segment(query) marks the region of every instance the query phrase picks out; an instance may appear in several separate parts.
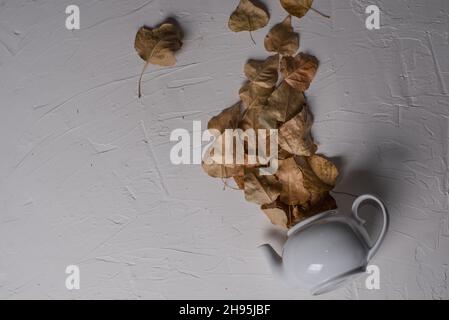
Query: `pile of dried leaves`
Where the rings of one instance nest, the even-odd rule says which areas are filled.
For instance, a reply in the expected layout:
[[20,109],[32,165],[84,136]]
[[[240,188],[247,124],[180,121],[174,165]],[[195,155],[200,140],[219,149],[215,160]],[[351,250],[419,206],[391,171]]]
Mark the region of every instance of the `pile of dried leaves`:
[[[326,17],[311,7],[313,0],[280,0],[280,4],[289,14],[284,21],[274,26],[265,37],[264,44],[266,50],[275,54],[264,60],[249,60],[243,68],[247,79],[239,91],[240,101],[211,119],[208,124],[208,129],[217,129],[222,135],[226,129],[248,129],[263,130],[278,129],[278,150],[279,166],[275,175],[260,175],[259,169],[263,164],[250,164],[245,159],[244,164],[203,163],[203,168],[210,176],[225,179],[233,178],[239,189],[243,190],[247,201],[259,204],[272,223],[289,228],[303,219],[320,212],[336,208],[335,201],[328,192],[334,187],[338,174],[337,168],[323,156],[316,154],[317,148],[311,135],[312,118],[304,93],[308,88],[317,71],[318,61],[315,57],[301,52],[296,54],[299,48],[299,36],[292,27],[292,15],[301,19],[310,9]],[[145,62],[139,81],[139,97],[141,97],[141,86],[142,76],[149,63],[168,67],[176,63],[175,54],[182,46],[182,31],[176,23],[168,21],[156,28],[143,27],[138,30],[135,40],[135,50]],[[270,17],[265,7],[258,0],[241,0],[235,11],[231,14],[228,25],[233,32],[249,31],[253,41],[251,32],[267,26]],[[214,143],[222,143],[223,139],[219,136]]]
[[[323,211],[336,208],[336,204],[329,192],[335,185],[338,174],[338,170],[332,162],[320,155],[316,154],[317,148],[311,135],[312,118],[304,93],[308,88],[317,71],[318,61],[315,57],[301,52],[296,54],[299,48],[299,34],[294,32],[291,22],[292,16],[303,17],[311,7],[313,0],[281,0],[281,4],[289,14],[283,22],[274,26],[265,37],[264,45],[266,50],[275,54],[264,60],[249,60],[243,68],[247,79],[239,91],[241,101],[223,111],[208,122],[208,129],[216,129],[222,133],[227,129],[278,129],[279,144],[278,148],[279,166],[278,171],[273,175],[260,175],[258,168],[262,165],[228,164],[215,163],[209,164],[203,163],[203,168],[209,176],[225,179],[233,178],[238,188],[244,191],[245,200],[259,204],[273,224],[289,228],[303,219]],[[253,31],[268,25],[269,16],[265,8],[249,0],[242,0],[229,19],[229,28],[233,31]]]

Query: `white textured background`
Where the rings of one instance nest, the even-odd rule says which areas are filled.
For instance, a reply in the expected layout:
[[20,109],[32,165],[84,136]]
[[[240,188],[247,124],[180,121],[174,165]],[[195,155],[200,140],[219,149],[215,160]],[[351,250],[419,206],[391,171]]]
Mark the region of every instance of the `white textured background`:
[[[199,166],[171,166],[169,134],[173,128],[192,128],[192,120],[201,120],[205,126],[209,118],[238,100],[238,89],[244,80],[242,68],[247,58],[264,58],[263,39],[269,28],[286,16],[277,0],[265,0],[272,17],[268,27],[253,33],[257,43],[254,47],[247,33],[232,34],[227,27],[227,18],[239,1],[221,0],[70,0],[0,0],[0,298],[310,298],[306,291],[290,291],[273,279],[256,246],[269,239],[272,227],[256,205],[245,202],[242,193],[231,190],[223,191],[221,182],[205,175]],[[449,298],[448,133],[449,101],[449,0],[344,1],[315,0],[315,7],[332,16],[329,21],[312,12],[294,25],[301,35],[301,49],[317,56],[322,66],[307,95],[316,120],[313,130],[320,152],[335,158],[343,173],[337,190],[353,194],[377,192],[386,202],[392,217],[391,230],[373,263],[381,268],[381,290],[366,290],[363,278],[323,298]],[[175,68],[149,68],[143,80],[144,99],[137,100],[136,89],[142,62],[132,47],[136,30],[143,24],[156,25],[169,16],[176,18],[185,31],[184,45]],[[81,31],[65,30],[65,6],[78,3],[81,10]],[[77,264],[81,267],[81,290],[67,291],[64,285],[66,265]],[[381,30],[369,32],[365,27],[365,7],[375,3],[381,8]],[[335,197],[344,210],[353,197],[341,194]]]

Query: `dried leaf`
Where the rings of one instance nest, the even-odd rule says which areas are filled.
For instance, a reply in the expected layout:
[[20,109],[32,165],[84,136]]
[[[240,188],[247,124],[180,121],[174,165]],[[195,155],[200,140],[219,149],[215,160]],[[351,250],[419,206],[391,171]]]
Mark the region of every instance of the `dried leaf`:
[[245,198],[247,201],[254,202],[260,204],[265,204],[273,202],[279,195],[281,190],[281,185],[275,176],[269,175],[259,175],[259,169],[255,168],[251,168],[249,169],[245,169],[244,180],[244,184]]
[[289,85],[283,81],[275,90],[271,95],[268,100],[267,104],[266,109],[267,114],[274,118],[278,121],[283,122],[289,121],[290,119],[301,111],[305,102],[305,98],[303,93],[294,89]]
[[265,213],[270,220],[272,224],[280,226],[284,228],[287,228],[290,223],[288,213],[288,206],[284,204],[277,199],[277,200],[269,204],[265,204],[261,206],[261,210]]
[[335,186],[339,173],[337,168],[332,162],[320,155],[315,154],[307,158],[308,163],[313,171],[319,178],[322,181],[328,185]]
[[274,26],[266,36],[264,42],[265,49],[270,52],[276,52],[282,55],[286,55],[290,56],[296,53],[299,47],[299,34],[294,32],[291,23],[291,17],[292,16],[288,15],[283,22]]
[[290,205],[303,204],[310,200],[310,195],[309,191],[305,188],[304,183],[304,177],[302,172],[300,168],[293,157],[287,159],[279,161],[279,167],[276,175],[282,185],[282,189],[280,195],[280,200],[284,203]]
[[317,148],[312,139],[311,134],[312,119],[308,109],[307,104],[304,104],[302,111],[281,126],[279,130],[279,144],[283,149],[292,154],[306,156],[310,156],[315,153]]
[[317,71],[318,65],[318,60],[314,56],[302,53],[300,53],[294,57],[286,56],[281,59],[280,66],[280,71],[284,77],[284,81],[294,88],[300,91],[304,91],[308,89]]
[[303,17],[308,11],[311,7],[313,2],[313,0],[280,0],[282,7],[290,14],[299,18]]
[[244,188],[244,176],[242,175],[237,175],[233,177],[234,180],[239,189],[243,190]]
[[[203,169],[209,176],[219,178],[230,178],[237,175],[242,175],[243,177],[244,164],[237,164],[234,156],[232,163],[225,163],[224,140],[222,135],[217,138],[212,146],[207,150],[203,159],[202,165]],[[214,147],[221,144],[222,148],[222,154],[218,155],[214,154]]]
[[243,171],[243,166],[241,165],[225,165],[214,162],[211,164],[207,164],[207,163],[203,161],[202,165],[203,169],[209,176],[217,178],[230,178],[237,175],[242,173]]
[[229,29],[235,32],[249,31],[252,39],[251,31],[254,31],[264,27],[268,24],[269,18],[269,14],[262,8],[249,0],[241,0],[239,4],[235,10],[231,15],[228,23]]
[[325,211],[336,209],[337,207],[335,200],[326,192],[320,200],[312,206],[309,202],[301,205],[288,205],[282,202],[279,198],[269,204],[265,204],[261,206],[261,209],[267,216],[273,224],[278,225],[284,228],[290,228],[303,220]]
[[232,106],[223,110],[220,114],[211,118],[208,123],[208,130],[215,129],[223,133],[225,129],[233,129],[237,128],[240,120],[241,112],[241,103],[239,102]]
[[277,129],[277,123],[275,119],[271,117],[264,111],[266,109],[262,106],[256,106],[249,109],[245,112],[239,124],[239,128],[244,130],[251,129],[257,130],[262,129]]
[[251,59],[246,63],[244,68],[244,72],[247,78],[254,84],[264,88],[271,88],[275,86],[278,80],[279,55],[269,56],[266,60],[257,60]]
[[174,53],[182,47],[182,32],[178,26],[172,23],[165,23],[157,28],[152,29],[145,26],[141,27],[136,34],[135,43],[135,49],[140,57],[146,62],[142,71],[139,81],[139,90],[138,88],[139,98],[141,97],[141,82],[143,74],[149,64],[153,64],[163,66],[170,66],[175,65],[176,61]]
[[303,175],[303,184],[310,194],[310,205],[313,206],[317,203],[320,202],[324,194],[328,193],[328,191],[332,190],[333,186],[328,184],[322,180],[320,178],[314,171],[310,165],[307,157],[296,157],[295,159]]
[[300,222],[305,219],[310,217],[316,214],[330,210],[336,209],[337,205],[334,198],[328,193],[324,193],[320,199],[313,204],[309,202],[305,204],[299,206],[295,206],[292,210],[291,220],[288,227],[290,227]]
[[279,146],[278,149],[278,159],[280,160],[284,160],[293,156],[292,154],[287,151],[283,149]]
[[267,101],[274,89],[275,88],[265,88],[250,82],[246,82],[241,88],[239,92],[239,95],[243,103],[244,109],[250,109],[254,107],[261,107],[265,105]]

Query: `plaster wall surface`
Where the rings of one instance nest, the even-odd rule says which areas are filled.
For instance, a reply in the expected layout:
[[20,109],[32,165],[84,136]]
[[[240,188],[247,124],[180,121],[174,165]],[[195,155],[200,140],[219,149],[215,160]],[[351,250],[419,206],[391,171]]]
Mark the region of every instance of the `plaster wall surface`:
[[[37,298],[162,299],[179,298],[311,299],[306,291],[288,289],[274,279],[256,246],[273,239],[274,229],[256,205],[245,202],[242,192],[224,190],[220,180],[209,178],[198,165],[174,166],[169,159],[171,130],[178,128],[192,129],[192,121],[201,120],[205,129],[208,119],[238,100],[238,90],[244,80],[243,65],[247,59],[267,57],[262,40],[271,27],[286,16],[278,1],[264,1],[271,13],[270,25],[253,33],[255,46],[247,33],[231,33],[226,22],[238,1],[208,0],[75,0],[0,0],[0,299]],[[373,261],[381,270],[380,290],[367,290],[364,277],[320,298],[367,299],[449,298],[448,134],[449,96],[449,1],[445,0],[331,0],[315,0],[315,8],[332,16],[328,20],[312,12],[292,23],[301,36],[301,50],[315,55],[320,61],[319,71],[307,95],[314,118],[313,134],[319,145],[319,152],[333,158],[342,170],[335,196],[341,209],[347,211],[355,196],[366,192],[377,193],[386,203],[391,215],[390,231]],[[143,63],[133,49],[134,36],[140,25],[157,25],[169,17],[175,18],[185,31],[184,45],[173,68],[150,67],[144,75],[142,99],[137,99],[137,83]],[[76,3],[81,9],[81,30],[69,31],[65,28],[65,7]],[[65,286],[65,267],[74,264],[81,269],[81,289],[69,291]],[[367,30],[365,8],[374,3],[381,9],[381,30]]]

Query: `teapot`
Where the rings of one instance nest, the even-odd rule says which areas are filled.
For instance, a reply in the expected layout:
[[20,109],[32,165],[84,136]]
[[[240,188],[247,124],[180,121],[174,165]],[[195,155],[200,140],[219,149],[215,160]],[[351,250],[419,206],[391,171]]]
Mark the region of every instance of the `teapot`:
[[[288,287],[299,287],[307,289],[313,295],[318,295],[331,291],[364,272],[369,261],[375,254],[383,241],[389,225],[389,217],[386,209],[381,200],[369,193],[358,197],[352,204],[352,215],[344,215],[335,210],[331,210],[320,213],[304,220],[292,227],[287,233],[288,237],[283,249],[282,257],[268,244],[260,245],[261,249],[267,258],[274,274],[281,278]],[[359,206],[366,201],[373,201],[380,207],[383,217],[383,222],[381,230],[374,244],[370,244],[370,238],[364,226],[365,221],[358,216]]]

